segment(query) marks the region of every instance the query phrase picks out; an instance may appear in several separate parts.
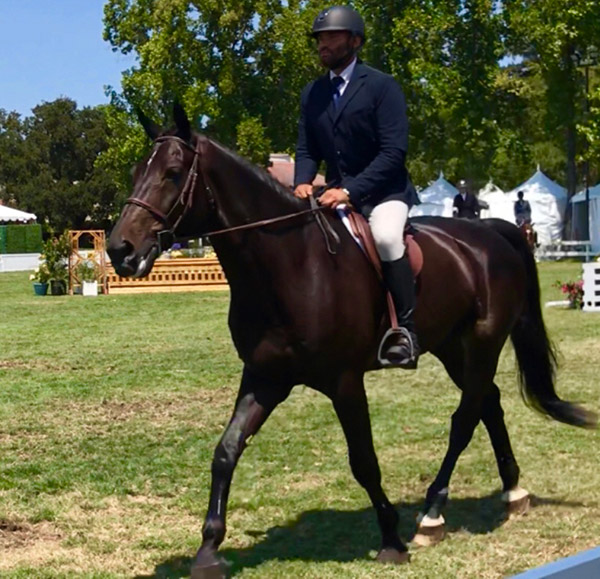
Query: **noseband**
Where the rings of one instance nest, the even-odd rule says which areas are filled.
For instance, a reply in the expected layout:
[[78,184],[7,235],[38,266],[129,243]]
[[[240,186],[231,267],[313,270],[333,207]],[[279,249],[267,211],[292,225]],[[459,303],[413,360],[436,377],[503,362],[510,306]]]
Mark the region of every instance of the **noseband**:
[[[198,173],[198,167],[201,150],[201,139],[197,139],[196,149],[183,139],[174,135],[165,135],[155,139],[154,144],[169,141],[177,141],[195,154],[194,158],[184,186],[177,200],[168,213],[164,213],[149,203],[136,197],[130,197],[125,201],[125,205],[130,204],[138,206],[144,209],[166,227],[157,234],[159,254],[170,248],[175,238],[175,231],[187,212],[193,205],[193,193],[195,189]],[[312,195],[310,201],[310,209],[242,225],[214,231],[203,234],[208,237],[233,232],[257,228],[271,224],[289,220],[305,214],[313,214],[325,238],[328,251],[331,255],[337,253],[333,245],[338,246],[340,242],[338,235],[321,213],[323,206],[318,206]],[[216,205],[214,196],[203,175],[203,180],[211,205]],[[322,193],[328,186],[324,186],[320,192]]]

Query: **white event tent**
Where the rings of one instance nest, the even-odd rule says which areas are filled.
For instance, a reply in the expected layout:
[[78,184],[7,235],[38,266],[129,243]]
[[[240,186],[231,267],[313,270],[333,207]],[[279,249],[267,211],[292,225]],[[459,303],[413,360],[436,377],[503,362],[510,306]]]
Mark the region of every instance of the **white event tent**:
[[419,192],[419,197],[422,204],[413,206],[409,213],[409,217],[426,216],[435,216],[452,217],[452,209],[454,197],[459,192],[453,185],[444,178],[443,172],[440,172],[439,178],[424,189]]
[[[505,192],[490,180],[478,193],[478,199],[488,204],[488,209],[481,209],[480,218],[500,218],[511,221],[510,216],[512,213],[512,206]],[[506,211],[509,204],[510,214]]]
[[[594,187],[589,189],[589,210],[590,214],[589,221],[589,232],[592,249],[595,253],[600,253],[600,183]],[[570,201],[573,212],[572,219],[574,235],[576,239],[583,240],[587,239],[588,235],[585,222],[585,210],[586,192],[584,189],[572,197]]]
[[517,192],[523,191],[525,200],[529,201],[532,211],[532,222],[538,236],[538,240],[541,245],[545,245],[556,242],[562,239],[563,222],[567,203],[567,190],[545,175],[538,167],[532,177],[512,190],[504,194],[500,194],[496,191],[492,191],[488,194],[481,197],[490,207],[484,216],[501,218],[514,223],[514,204],[517,199]]
[[26,222],[36,220],[36,215],[31,213],[24,212],[19,210],[8,207],[4,205],[0,204],[0,222]]

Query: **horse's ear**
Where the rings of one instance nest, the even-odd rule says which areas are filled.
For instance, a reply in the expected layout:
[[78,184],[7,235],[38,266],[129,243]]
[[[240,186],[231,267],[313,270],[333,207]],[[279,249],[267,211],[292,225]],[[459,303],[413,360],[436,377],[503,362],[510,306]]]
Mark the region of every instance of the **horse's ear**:
[[190,123],[183,107],[179,102],[175,101],[173,107],[173,113],[178,135],[186,141],[189,141],[191,137],[191,128]]
[[155,140],[161,133],[161,128],[144,114],[141,110],[136,107],[135,110],[136,114],[146,133],[151,140]]

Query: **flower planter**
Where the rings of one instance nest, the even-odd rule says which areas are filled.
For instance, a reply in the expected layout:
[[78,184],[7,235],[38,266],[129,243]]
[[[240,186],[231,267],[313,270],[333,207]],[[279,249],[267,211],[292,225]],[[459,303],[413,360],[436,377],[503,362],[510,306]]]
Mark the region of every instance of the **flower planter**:
[[82,296],[98,296],[98,281],[82,281]]
[[35,295],[38,295],[43,296],[47,295],[48,285],[48,283],[37,282],[33,282],[33,287]]
[[62,280],[50,280],[50,293],[55,296],[60,295],[66,295],[66,281]]

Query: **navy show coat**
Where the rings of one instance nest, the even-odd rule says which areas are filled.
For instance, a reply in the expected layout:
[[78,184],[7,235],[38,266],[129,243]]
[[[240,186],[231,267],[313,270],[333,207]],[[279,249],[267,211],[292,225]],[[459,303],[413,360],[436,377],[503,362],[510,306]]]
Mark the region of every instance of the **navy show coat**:
[[454,196],[453,206],[457,211],[456,216],[460,218],[473,219],[479,218],[480,211],[481,207],[476,196],[471,193],[467,193],[464,200],[463,199],[460,193]]
[[365,213],[384,200],[397,199],[404,201],[409,207],[420,202],[405,166],[405,160],[408,143],[408,125],[405,100],[402,90],[393,77],[357,61],[351,79],[335,109],[332,98],[333,90],[328,73],[308,84],[302,92],[300,117],[296,153],[294,186],[312,182],[322,161],[326,162],[326,181],[349,191],[352,204]]

